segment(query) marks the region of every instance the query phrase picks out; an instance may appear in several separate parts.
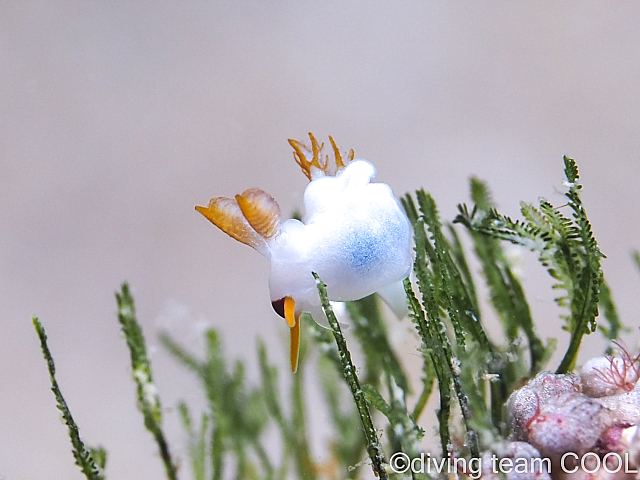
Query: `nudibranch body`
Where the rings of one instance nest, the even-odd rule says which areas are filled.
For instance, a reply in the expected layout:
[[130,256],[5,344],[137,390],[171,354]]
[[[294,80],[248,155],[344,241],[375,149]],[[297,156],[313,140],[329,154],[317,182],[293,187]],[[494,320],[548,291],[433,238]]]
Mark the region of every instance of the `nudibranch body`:
[[330,301],[353,301],[377,292],[400,317],[407,311],[402,282],[409,275],[412,265],[410,223],[387,184],[371,182],[377,172],[368,160],[355,159],[351,150],[344,160],[330,136],[334,158],[322,155],[322,147],[310,133],[311,148],[290,139],[296,161],[310,180],[304,194],[305,214],[302,221],[292,219],[282,222],[279,206],[271,196],[256,188],[247,190],[233,199],[224,197],[213,198],[207,207],[195,208],[228,235],[252,247],[271,260],[269,286],[273,307],[287,322],[291,330],[291,368],[296,371],[299,344],[300,314],[308,311],[319,324],[326,325],[327,321],[321,307],[313,272],[317,273],[326,285]]

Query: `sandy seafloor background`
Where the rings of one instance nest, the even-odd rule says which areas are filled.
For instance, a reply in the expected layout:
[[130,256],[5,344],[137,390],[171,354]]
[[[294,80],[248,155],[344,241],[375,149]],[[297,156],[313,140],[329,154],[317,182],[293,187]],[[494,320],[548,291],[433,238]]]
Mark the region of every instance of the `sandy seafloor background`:
[[[285,213],[300,206],[306,180],[294,163],[286,138],[304,139],[309,130],[324,140],[328,134],[377,166],[378,180],[388,183],[398,195],[423,186],[436,197],[445,220],[454,218],[457,202],[468,200],[468,177],[475,173],[488,181],[503,212],[517,217],[519,200],[535,202],[540,195],[562,205],[562,155],[578,159],[589,216],[607,259],[604,266],[626,324],[638,326],[640,276],[630,261],[630,250],[640,247],[638,182],[640,177],[640,5],[636,2],[363,2],[221,2],[215,1],[61,2],[35,1],[0,3],[0,479],[9,480],[82,478],[71,457],[66,431],[58,416],[30,316],[37,313],[47,328],[62,387],[85,440],[109,449],[108,479],[159,479],[164,475],[154,445],[136,409],[127,352],[116,322],[113,293],[126,278],[135,292],[140,318],[152,346],[159,328],[168,328],[179,340],[197,347],[198,333],[206,323],[221,330],[229,357],[247,360],[250,380],[256,378],[255,336],[269,340],[271,357],[286,371],[287,355],[279,339],[286,329],[270,308],[266,279],[269,265],[256,253],[223,235],[193,210],[214,195],[231,195],[257,185],[276,197]],[[157,384],[166,407],[167,430],[174,451],[184,460],[181,478],[187,479],[184,439],[173,408],[180,397],[201,406],[196,383],[160,350],[153,357]],[[534,262],[525,262],[525,280],[543,338],[561,334],[547,276]],[[325,454],[325,418],[318,400],[310,400],[316,456]],[[586,342],[586,354],[599,353],[602,343],[596,334]],[[407,347],[405,359],[416,365],[416,352]],[[562,335],[555,364],[568,340]],[[409,323],[395,327],[400,340]]]

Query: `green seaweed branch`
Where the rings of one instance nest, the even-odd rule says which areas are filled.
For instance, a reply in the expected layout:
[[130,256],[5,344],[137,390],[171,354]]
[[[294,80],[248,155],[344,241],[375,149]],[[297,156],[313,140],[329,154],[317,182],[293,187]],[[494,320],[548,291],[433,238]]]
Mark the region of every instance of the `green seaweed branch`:
[[[594,331],[599,311],[603,313],[600,331],[613,344],[625,330],[600,266],[603,255],[594,237],[580,194],[582,188],[574,160],[564,157],[567,204],[559,208],[542,199],[537,206],[521,203],[522,220],[513,220],[497,212],[486,184],[475,178],[471,180],[472,210],[462,203],[454,222],[465,226],[473,249],[467,249],[455,226],[441,221],[435,200],[424,189],[400,199],[414,230],[415,252],[413,279],[403,281],[411,323],[390,323],[374,295],[346,305],[353,329],[342,332],[320,278],[315,274],[318,293],[331,329],[321,328],[305,314],[301,317],[303,329],[298,372],[290,378],[288,391],[283,389],[277,362],[270,359],[264,342],[257,342],[258,383],[254,385],[247,379],[244,362],[228,362],[220,333],[213,328],[205,332],[205,355],[196,355],[164,333],[159,338],[169,353],[199,380],[206,403],[204,411],[195,411],[182,400],[176,408],[187,436],[187,451],[194,480],[303,478],[307,479],[360,478],[367,454],[374,474],[382,478],[431,479],[430,475],[417,472],[397,473],[383,452],[416,458],[421,452],[428,401],[438,391],[437,429],[442,458],[455,457],[477,458],[507,439],[509,433],[503,413],[505,403],[513,391],[545,367],[554,346],[554,339],[540,339],[535,319],[513,264],[504,249],[505,241],[534,250],[562,293],[555,301],[564,309],[565,329],[570,333],[569,346],[556,371],[563,373],[573,371],[583,336]],[[135,314],[134,300],[126,283],[117,295],[118,317],[129,350],[138,405],[145,425],[156,440],[168,480],[177,480],[179,461],[172,458],[162,426],[162,407],[154,384],[145,339]],[[55,368],[43,326],[34,318],[58,407],[68,428],[75,460],[88,480],[104,480],[106,450],[86,448],[55,378]],[[310,433],[316,412],[308,406],[309,392],[304,386],[314,380],[321,392],[332,430],[329,461],[317,462]],[[415,353],[422,359],[422,377],[417,383],[405,370],[406,353],[393,339],[399,328],[410,332],[421,345]],[[503,333],[489,337],[486,327],[482,291],[488,291],[489,304],[496,314]],[[274,459],[267,431],[279,433],[280,458]],[[362,356],[362,369],[355,369],[351,352]],[[635,252],[634,260],[640,267],[640,254]],[[477,286],[478,277],[484,282],[486,289]],[[479,264],[478,275],[471,267]]]
[[104,480],[104,476],[102,472],[106,462],[106,454],[103,448],[97,449],[100,462],[95,460],[92,450],[86,447],[80,436],[78,427],[74,420],[57,382],[55,375],[55,364],[47,343],[47,336],[44,328],[38,318],[33,317],[32,321],[39,338],[43,355],[46,361],[51,381],[51,389],[56,399],[57,407],[60,411],[65,424],[67,425],[69,435],[72,445],[72,452],[76,462],[85,476],[89,480]]
[[136,387],[138,405],[143,415],[145,427],[153,436],[158,445],[161,458],[165,467],[166,476],[170,480],[177,480],[177,468],[170,454],[169,447],[162,429],[162,409],[160,399],[153,381],[150,363],[148,358],[145,340],[141,328],[136,319],[134,301],[131,295],[128,284],[124,283],[121,288],[121,292],[116,294],[116,298],[118,306],[118,319],[130,353],[131,366]]

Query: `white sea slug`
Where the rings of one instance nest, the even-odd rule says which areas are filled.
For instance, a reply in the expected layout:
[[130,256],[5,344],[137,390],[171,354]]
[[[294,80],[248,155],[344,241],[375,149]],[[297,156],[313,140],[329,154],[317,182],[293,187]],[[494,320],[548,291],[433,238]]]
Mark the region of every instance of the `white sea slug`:
[[308,311],[319,324],[326,325],[327,321],[322,309],[312,272],[317,273],[326,286],[331,301],[354,301],[377,291],[399,317],[407,311],[402,281],[409,275],[412,265],[410,223],[388,185],[381,183],[370,183],[377,171],[368,160],[354,159],[353,149],[344,159],[330,136],[333,157],[323,154],[323,148],[310,133],[311,148],[295,140],[288,140],[294,150],[294,158],[310,181],[304,193],[304,221],[292,219],[282,222],[279,205],[269,194],[257,188],[248,189],[234,198],[218,197],[212,199],[207,207],[195,206],[197,210],[223,231],[235,239],[252,247],[271,261],[271,268],[269,284],[273,309],[285,318],[291,330],[291,369],[295,372],[297,368],[301,314]]

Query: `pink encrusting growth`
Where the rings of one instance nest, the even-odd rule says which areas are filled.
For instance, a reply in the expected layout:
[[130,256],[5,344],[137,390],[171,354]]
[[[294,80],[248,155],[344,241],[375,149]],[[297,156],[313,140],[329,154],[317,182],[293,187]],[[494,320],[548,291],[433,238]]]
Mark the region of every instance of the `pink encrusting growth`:
[[580,373],[584,391],[592,397],[597,397],[619,393],[629,392],[633,390],[640,376],[640,354],[632,356],[628,350],[618,342],[614,342],[619,349],[620,353],[618,356],[608,356],[595,358],[586,363]]
[[[603,462],[609,461],[613,452],[628,460],[628,469],[640,469],[640,435],[637,430],[640,419],[640,408],[639,355],[631,355],[627,349],[616,343],[621,352],[616,356],[599,357],[588,361],[577,375],[566,375],[542,372],[511,395],[507,403],[508,421],[511,441],[526,442],[539,451],[541,457],[549,458],[553,464],[552,477],[556,479],[567,477],[560,465],[565,454],[582,456],[587,455],[596,456]],[[610,473],[603,470],[590,474],[579,472],[570,478],[607,478],[613,480],[633,477],[624,472]]]

